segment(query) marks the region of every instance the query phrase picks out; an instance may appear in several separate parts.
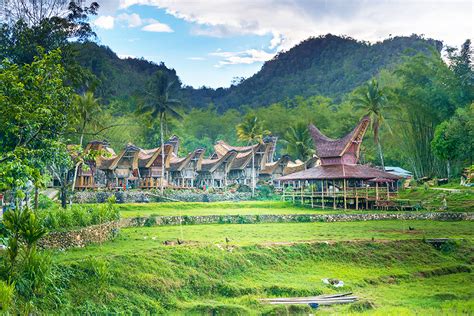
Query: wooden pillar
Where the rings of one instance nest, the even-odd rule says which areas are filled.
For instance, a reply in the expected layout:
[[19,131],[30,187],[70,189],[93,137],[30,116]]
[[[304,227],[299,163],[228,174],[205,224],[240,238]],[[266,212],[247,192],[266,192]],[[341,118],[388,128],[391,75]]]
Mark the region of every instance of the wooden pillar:
[[335,180],[332,181],[333,185],[333,209],[336,209],[336,201],[335,186]]
[[345,211],[347,209],[347,205],[346,192],[347,191],[346,184],[346,179],[343,179],[344,196],[344,207]]
[[390,200],[389,189],[389,184],[387,181],[386,185],[387,189],[387,201]]
[[379,199],[378,188],[378,182],[376,182],[376,201],[380,200]]
[[300,181],[301,195],[301,205],[304,205],[304,200],[303,189],[303,185],[302,187],[301,183]]
[[323,210],[325,208],[324,199],[324,180],[322,180],[321,183],[321,200]]
[[359,189],[355,188],[356,192],[355,190],[356,194],[356,210],[360,209],[359,208],[358,202],[359,204],[358,195],[358,190]]

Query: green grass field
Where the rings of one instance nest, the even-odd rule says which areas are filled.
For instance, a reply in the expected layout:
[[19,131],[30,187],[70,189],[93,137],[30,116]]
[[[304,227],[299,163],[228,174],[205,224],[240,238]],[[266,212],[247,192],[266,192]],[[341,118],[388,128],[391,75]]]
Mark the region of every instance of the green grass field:
[[[470,314],[474,309],[473,276],[472,272],[474,224],[470,222],[441,222],[420,220],[416,221],[384,221],[317,223],[231,224],[146,227],[122,229],[119,237],[113,241],[80,249],[52,253],[60,275],[69,279],[60,286],[60,306],[42,305],[43,312],[116,313],[215,314],[219,315],[252,314],[286,315],[315,313],[307,305],[289,306],[262,305],[257,298],[303,296],[350,291],[360,298],[360,302],[354,304],[319,308],[318,314],[327,314],[426,315]],[[301,212],[307,210],[284,203],[246,202],[242,203],[188,204],[146,204],[149,208],[138,212],[162,212],[167,215],[197,211],[201,214],[233,214],[237,211],[282,212]],[[422,239],[440,237],[457,238],[438,250]],[[344,288],[336,289],[324,284],[321,280],[328,277],[342,279],[345,283]],[[186,244],[166,246],[162,241],[182,239]],[[122,213],[134,213],[133,205],[120,205]],[[173,206],[180,205],[180,210],[173,210]]]
[[[216,202],[212,203],[196,202],[189,203],[181,202],[151,203],[131,203],[118,205],[122,218],[138,217],[157,216],[186,215],[190,216],[215,215],[253,215],[276,214],[331,214],[335,212],[340,213],[372,213],[382,212],[379,210],[372,210],[368,211],[358,210],[333,210],[332,208],[320,209],[300,206],[289,202],[273,201],[247,201],[243,202]],[[422,200],[428,209],[423,211],[438,211],[442,205],[443,198],[446,197],[448,206],[448,211],[474,211],[474,193],[466,189],[460,193],[455,193],[433,190],[425,190],[422,188],[417,188],[419,189],[400,191],[400,199]]]

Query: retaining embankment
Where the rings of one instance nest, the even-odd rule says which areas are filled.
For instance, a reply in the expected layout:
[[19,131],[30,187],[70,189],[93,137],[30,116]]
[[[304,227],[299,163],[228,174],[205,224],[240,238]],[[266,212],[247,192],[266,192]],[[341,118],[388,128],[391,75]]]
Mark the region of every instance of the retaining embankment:
[[193,216],[156,216],[128,218],[120,219],[120,227],[160,226],[172,225],[211,224],[245,224],[268,223],[314,222],[335,222],[358,221],[383,220],[428,220],[451,221],[469,221],[474,220],[474,213],[460,212],[431,212],[427,213],[415,212],[405,212],[401,213],[380,213],[358,214],[299,214],[277,215],[215,215]]
[[61,231],[57,231],[49,232],[46,236],[39,240],[39,245],[41,248],[56,249],[64,249],[80,247],[84,247],[89,244],[100,243],[113,239],[118,234],[119,226],[119,221],[113,221],[105,223],[76,229],[77,230]]

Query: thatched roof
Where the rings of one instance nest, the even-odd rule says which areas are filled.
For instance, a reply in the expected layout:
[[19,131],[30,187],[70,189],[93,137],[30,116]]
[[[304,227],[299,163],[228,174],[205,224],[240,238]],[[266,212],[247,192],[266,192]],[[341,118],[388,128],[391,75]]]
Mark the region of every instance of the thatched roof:
[[324,135],[318,128],[311,124],[309,126],[310,133],[313,139],[314,144],[316,149],[316,153],[318,157],[323,158],[335,157],[339,157],[343,156],[347,149],[349,149],[351,144],[356,143],[357,147],[356,145],[355,153],[358,158],[358,155],[360,144],[370,122],[370,118],[366,115],[351,132],[342,138],[338,139],[332,139]]
[[280,181],[309,180],[336,179],[360,179],[367,180],[377,178],[384,178],[394,180],[400,179],[400,177],[366,165],[349,165],[339,164],[337,165],[321,165],[298,172],[286,175],[277,179]]

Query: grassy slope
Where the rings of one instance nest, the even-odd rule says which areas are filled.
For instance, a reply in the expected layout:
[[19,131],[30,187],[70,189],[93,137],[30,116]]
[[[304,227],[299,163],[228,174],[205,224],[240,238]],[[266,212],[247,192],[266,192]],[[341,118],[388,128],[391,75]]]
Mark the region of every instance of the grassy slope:
[[399,197],[402,199],[421,200],[425,208],[429,210],[438,210],[443,204],[443,199],[446,198],[448,208],[447,211],[474,211],[474,190],[470,189],[464,189],[459,192],[451,192],[438,190],[419,188],[413,189],[400,191]]
[[[71,281],[65,283],[61,296],[64,312],[76,305],[76,311],[121,311],[136,312],[193,311],[198,313],[216,310],[226,314],[237,312],[284,312],[287,308],[261,305],[256,299],[260,297],[313,295],[336,291],[320,282],[322,278],[331,277],[343,279],[347,285],[343,290],[352,290],[363,299],[371,302],[379,314],[401,313],[409,311],[428,313],[443,308],[449,313],[473,307],[472,274],[456,270],[473,262],[471,241],[459,242],[457,247],[439,251],[421,241],[370,242],[371,238],[382,239],[398,239],[430,237],[460,237],[472,240],[474,232],[472,222],[390,221],[369,221],[371,222],[232,225],[195,225],[179,227],[124,228],[119,239],[101,245],[55,253],[54,260],[60,266],[61,275],[67,275]],[[367,241],[354,243],[318,244],[298,244],[290,246],[255,245],[269,241],[344,240],[361,238]],[[180,237],[182,228],[184,240],[198,240],[203,244],[180,246],[164,246],[160,241]],[[423,276],[419,272],[442,268],[451,267],[455,273],[442,276]],[[322,309],[322,313],[339,312],[345,314],[354,310],[349,305]],[[108,266],[109,276],[104,280],[100,273],[86,266]],[[231,245],[245,246],[225,249],[224,236],[232,239]],[[290,311],[300,311],[308,307],[290,307]],[[408,226],[415,227],[415,231],[407,231]],[[46,304],[45,311],[53,311]],[[219,247],[209,243],[221,243]]]
[[[218,310],[224,313],[239,312],[266,312],[282,308],[258,304],[257,298],[272,296],[300,296],[336,292],[320,280],[328,276],[345,280],[346,286],[342,291],[352,290],[364,300],[368,300],[382,311],[402,309],[421,312],[446,305],[446,297],[456,298],[451,307],[455,309],[468,308],[474,294],[470,286],[473,280],[471,273],[463,272],[472,260],[472,248],[470,243],[462,243],[454,250],[439,251],[420,241],[381,243],[366,242],[362,243],[313,244],[273,247],[249,246],[230,251],[213,246],[203,247],[187,246],[167,247],[156,244],[145,249],[121,249],[121,242],[58,254],[55,258],[62,270],[70,279],[62,297],[62,302],[68,302],[66,306],[75,306],[77,312],[103,311],[156,312],[168,310],[175,311],[199,311]],[[110,275],[102,286],[98,276],[87,271],[80,262],[90,260],[94,262],[107,262]],[[449,266],[453,273],[445,276],[429,275],[425,272]],[[324,308],[323,311],[333,311],[348,312],[351,306]],[[411,295],[402,294],[406,289]]]

